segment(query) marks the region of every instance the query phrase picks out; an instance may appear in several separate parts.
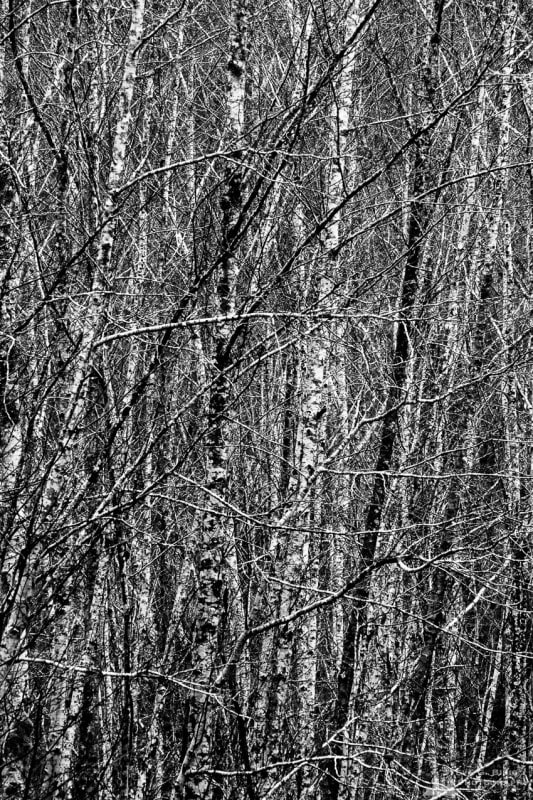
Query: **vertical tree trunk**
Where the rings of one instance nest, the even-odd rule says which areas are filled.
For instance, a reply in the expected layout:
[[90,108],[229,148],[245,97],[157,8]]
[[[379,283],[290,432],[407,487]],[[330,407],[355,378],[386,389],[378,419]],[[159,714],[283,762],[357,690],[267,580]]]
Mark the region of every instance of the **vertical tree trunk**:
[[211,686],[224,644],[220,641],[225,615],[228,611],[228,557],[233,548],[227,509],[225,502],[228,489],[228,415],[230,403],[229,373],[232,356],[232,323],[228,318],[234,313],[239,269],[237,253],[241,211],[244,200],[245,171],[243,146],[248,10],[245,0],[238,0],[232,9],[229,49],[226,104],[228,139],[235,148],[233,161],[225,170],[223,191],[221,199],[222,250],[217,262],[215,307],[217,320],[213,346],[214,372],[208,412],[209,427],[207,452],[206,499],[208,508],[203,515],[197,534],[197,564],[198,586],[194,650],[193,681],[196,687],[189,698],[189,744],[178,783],[186,799],[215,797],[219,782],[213,777],[217,708],[211,693]]
[[[387,474],[391,467],[399,423],[401,406],[405,394],[410,362],[414,357],[412,345],[416,330],[412,317],[419,284],[419,270],[424,250],[424,241],[432,211],[426,200],[415,200],[411,203],[407,234],[407,252],[398,311],[398,321],[393,348],[391,385],[388,395],[375,466],[375,476],[371,497],[365,512],[365,529],[361,536],[360,561],[362,568],[368,568],[374,560],[387,491]],[[357,661],[362,668],[365,657],[365,623],[370,589],[369,578],[358,588],[345,630],[342,656],[338,677],[336,700],[331,724],[340,734],[347,723]],[[421,127],[422,132],[432,115],[436,81],[436,74],[443,6],[442,1],[436,5],[430,18],[432,29],[426,40],[426,51],[420,69],[420,82],[422,86]],[[412,182],[412,194],[415,199],[427,190],[436,171],[431,161],[431,139],[427,131],[421,134],[415,145]],[[342,749],[337,744],[333,749],[334,757],[327,765],[323,796],[325,800],[337,800],[339,791],[338,770]],[[364,691],[356,701],[355,713],[364,715]]]

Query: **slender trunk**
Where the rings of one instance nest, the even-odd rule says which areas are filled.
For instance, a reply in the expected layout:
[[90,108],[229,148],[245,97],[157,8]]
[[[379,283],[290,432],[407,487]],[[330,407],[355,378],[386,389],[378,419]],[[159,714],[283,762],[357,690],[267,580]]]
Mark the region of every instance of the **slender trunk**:
[[479,792],[481,788],[482,770],[485,760],[490,737],[490,727],[496,698],[496,694],[500,680],[503,658],[503,640],[504,630],[507,623],[508,607],[503,612],[498,638],[496,642],[493,656],[489,667],[487,687],[484,696],[480,714],[477,724],[476,734],[474,742],[475,762],[473,766],[477,771],[474,783],[474,790]]
[[[392,360],[391,386],[387,397],[385,416],[380,436],[373,488],[365,513],[365,529],[362,535],[360,558],[361,568],[368,568],[374,560],[387,492],[387,474],[391,467],[398,428],[400,409],[405,395],[410,363],[413,357],[412,344],[416,330],[412,315],[419,286],[419,272],[424,251],[424,240],[432,212],[428,202],[411,202],[407,233],[407,253],[398,312],[399,321],[396,330]],[[364,661],[366,636],[365,627],[370,589],[369,578],[358,589],[345,629],[342,655],[338,678],[336,698],[331,727],[341,733],[348,720],[356,663],[361,669]],[[433,30],[427,40],[425,60],[421,68],[421,76],[424,86],[422,106],[422,127],[431,118],[436,78],[435,73],[439,47],[439,33],[443,2],[435,8],[436,37]],[[415,198],[423,193],[430,184],[434,171],[431,161],[431,137],[425,132],[416,143],[413,167],[412,192]],[[338,770],[342,748],[337,744],[332,748],[335,757],[327,764],[323,800],[337,800],[339,791]],[[362,695],[356,703],[355,713],[364,712],[357,704],[365,701]]]
[[[0,338],[0,437],[2,493],[0,511],[0,688],[0,728],[3,732],[0,747],[0,797],[23,798],[25,784],[26,760],[31,739],[32,724],[24,708],[28,671],[26,665],[16,661],[26,649],[27,617],[32,589],[31,579],[27,566],[26,539],[20,518],[17,519],[17,481],[22,460],[22,413],[17,382],[19,353],[18,343],[9,335],[14,319],[14,285],[16,276],[12,274],[15,248],[13,220],[18,206],[14,178],[9,161],[9,133],[6,122],[4,45],[0,45],[0,153],[2,157],[0,169],[0,315],[2,322],[2,334]],[[1,8],[3,19],[6,15],[7,3],[2,2]]]
[[208,410],[209,430],[206,485],[208,510],[204,513],[197,534],[197,567],[198,585],[194,653],[193,682],[196,687],[189,699],[189,743],[178,780],[178,786],[186,800],[211,798],[217,791],[217,781],[209,774],[214,765],[217,707],[210,693],[210,687],[224,644],[220,639],[228,606],[230,581],[228,563],[234,552],[231,527],[228,523],[225,501],[228,489],[228,415],[230,400],[230,386],[228,374],[232,358],[232,323],[225,318],[234,313],[239,266],[237,258],[239,229],[245,189],[245,173],[243,143],[245,99],[248,11],[246,0],[235,3],[232,13],[227,72],[227,93],[226,100],[228,136],[235,148],[232,164],[226,167],[221,201],[222,221],[222,251],[218,261],[216,279],[216,313],[220,320],[216,325],[213,350],[214,376]]

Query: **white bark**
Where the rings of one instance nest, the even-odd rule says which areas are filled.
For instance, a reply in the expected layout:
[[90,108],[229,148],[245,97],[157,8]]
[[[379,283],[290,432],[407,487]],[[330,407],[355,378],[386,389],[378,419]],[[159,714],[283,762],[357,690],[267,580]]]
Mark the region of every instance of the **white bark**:
[[103,206],[102,232],[100,236],[95,275],[83,321],[80,346],[70,388],[63,426],[65,431],[58,449],[59,455],[49,476],[45,505],[45,513],[53,507],[63,486],[68,484],[69,454],[74,445],[77,427],[84,412],[85,400],[83,388],[93,351],[94,344],[100,333],[105,317],[105,291],[114,240],[115,222],[114,216],[117,191],[124,171],[126,146],[131,119],[131,109],[138,58],[138,45],[141,39],[144,13],[144,0],[134,0],[120,94],[118,119],[113,143],[112,164],[108,180],[108,190]]
[[[227,138],[235,149],[234,163],[227,166],[221,202],[222,220],[222,245],[217,272],[216,315],[221,319],[216,325],[214,341],[214,378],[209,407],[209,440],[207,448],[206,480],[208,509],[204,512],[197,534],[197,564],[198,586],[194,651],[195,657],[193,676],[195,687],[190,696],[189,747],[182,764],[178,785],[187,800],[209,798],[214,789],[208,773],[214,751],[216,707],[210,694],[210,688],[219,655],[218,635],[225,603],[229,600],[229,588],[232,582],[230,565],[235,556],[231,525],[226,522],[227,510],[224,501],[227,490],[229,433],[227,420],[230,386],[226,373],[231,357],[229,350],[232,324],[228,319],[235,311],[237,281],[239,273],[238,246],[235,240],[245,191],[243,136],[244,128],[248,11],[246,0],[240,0],[233,5],[230,27],[229,56],[226,73],[227,84],[226,109]],[[240,599],[233,598],[237,607]]]

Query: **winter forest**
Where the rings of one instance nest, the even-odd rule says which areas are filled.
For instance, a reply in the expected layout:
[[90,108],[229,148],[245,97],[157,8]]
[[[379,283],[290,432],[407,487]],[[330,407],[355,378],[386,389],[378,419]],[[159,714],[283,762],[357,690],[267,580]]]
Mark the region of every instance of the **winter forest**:
[[32,800],[527,800],[533,789],[533,9],[523,0],[115,0],[2,0],[0,14],[0,799]]

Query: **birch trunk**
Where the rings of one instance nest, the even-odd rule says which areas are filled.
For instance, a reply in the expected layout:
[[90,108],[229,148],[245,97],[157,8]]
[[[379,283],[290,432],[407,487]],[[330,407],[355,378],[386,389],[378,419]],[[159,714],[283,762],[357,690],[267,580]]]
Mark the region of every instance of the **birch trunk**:
[[217,710],[211,694],[211,685],[220,657],[219,637],[228,598],[229,566],[234,552],[231,527],[228,523],[225,501],[228,489],[228,412],[230,400],[230,386],[228,372],[231,365],[232,324],[227,318],[234,314],[239,271],[238,242],[241,210],[244,200],[245,183],[244,128],[248,9],[246,1],[241,0],[234,5],[231,16],[226,103],[228,138],[235,148],[233,164],[226,168],[221,202],[222,222],[222,251],[218,259],[216,278],[216,314],[220,321],[216,323],[213,351],[214,375],[208,410],[209,432],[206,473],[207,507],[197,533],[197,579],[198,583],[194,654],[193,682],[196,686],[189,699],[189,743],[178,780],[178,787],[186,800],[214,797],[218,782],[211,777],[215,744]]
[[[392,380],[386,404],[385,416],[379,440],[378,453],[375,465],[375,476],[371,497],[365,511],[365,531],[361,536],[360,557],[361,568],[368,568],[374,560],[387,493],[387,473],[391,467],[399,422],[399,407],[405,393],[411,359],[413,359],[412,342],[415,329],[412,317],[419,286],[419,274],[424,252],[424,240],[431,214],[427,203],[414,200],[410,206],[407,234],[407,253],[398,312],[399,321],[396,329],[392,359]],[[332,725],[334,730],[342,731],[348,720],[356,665],[361,667],[365,660],[364,645],[370,586],[368,580],[357,589],[356,596],[345,630]],[[420,78],[424,86],[421,103],[421,129],[431,119],[440,38],[432,30],[426,41],[426,52]],[[427,132],[421,135],[415,147],[412,183],[412,192],[415,199],[429,187],[434,168],[431,162],[431,138]],[[333,749],[334,758],[327,764],[323,800],[337,800],[339,792],[338,768],[342,749],[337,744]],[[435,18],[428,14],[438,33],[442,19],[442,1],[434,8]],[[355,713],[363,712],[364,697],[360,696],[356,701]]]
[[[20,209],[15,181],[9,160],[9,131],[6,120],[6,75],[3,44],[0,49],[0,154],[2,161],[0,169],[0,315],[2,322],[2,333],[0,337],[0,478],[2,482],[0,501],[0,608],[2,624],[0,630],[0,726],[2,733],[0,748],[0,796],[17,800],[24,795],[26,770],[33,725],[24,707],[27,687],[28,672],[27,665],[17,660],[26,652],[27,616],[31,600],[32,582],[26,551],[27,539],[20,515],[17,483],[20,479],[20,468],[23,456],[22,412],[17,381],[20,354],[17,341],[10,335],[15,318],[14,300],[17,277],[14,273],[15,233],[15,221]],[[7,4],[1,3],[2,16],[7,17]]]

